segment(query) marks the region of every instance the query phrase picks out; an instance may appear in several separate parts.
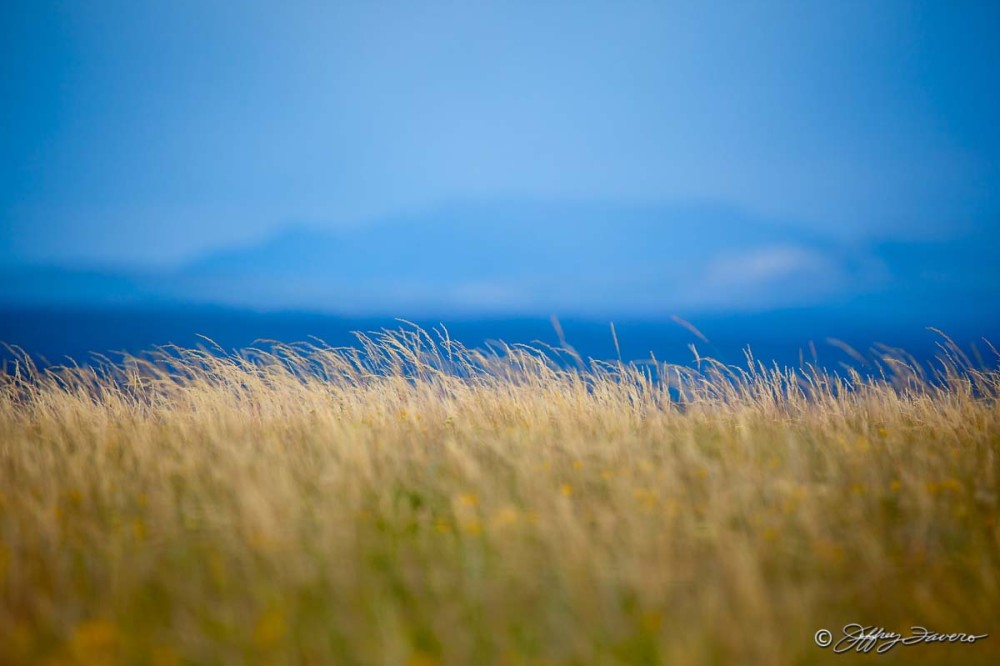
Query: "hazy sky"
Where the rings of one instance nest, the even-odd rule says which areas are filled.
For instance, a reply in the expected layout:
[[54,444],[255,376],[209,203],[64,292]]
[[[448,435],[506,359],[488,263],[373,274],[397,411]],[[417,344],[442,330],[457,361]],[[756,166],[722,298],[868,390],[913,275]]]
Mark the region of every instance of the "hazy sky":
[[335,227],[460,201],[528,198],[638,202],[706,200],[851,239],[947,235],[969,227],[997,224],[1000,206],[1000,3],[994,2],[595,2],[186,2],[13,1],[3,3],[0,32],[0,259],[171,263],[211,248],[254,240],[292,223]]

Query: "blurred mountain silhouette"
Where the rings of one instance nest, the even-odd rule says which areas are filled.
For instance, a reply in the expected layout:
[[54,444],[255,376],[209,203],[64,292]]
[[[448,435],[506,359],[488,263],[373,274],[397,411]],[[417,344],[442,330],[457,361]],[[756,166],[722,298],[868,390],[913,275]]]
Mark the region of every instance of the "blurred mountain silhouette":
[[292,227],[260,243],[216,251],[172,270],[144,272],[41,266],[0,268],[0,305],[156,305],[211,304],[269,310],[304,310],[352,315],[447,316],[541,315],[665,317],[675,313],[759,312],[792,307],[834,311],[866,317],[995,323],[998,318],[998,243],[994,233],[982,229],[951,240],[850,244],[805,231],[788,222],[757,217],[723,206],[696,204],[682,206],[511,202],[458,204],[333,232]]

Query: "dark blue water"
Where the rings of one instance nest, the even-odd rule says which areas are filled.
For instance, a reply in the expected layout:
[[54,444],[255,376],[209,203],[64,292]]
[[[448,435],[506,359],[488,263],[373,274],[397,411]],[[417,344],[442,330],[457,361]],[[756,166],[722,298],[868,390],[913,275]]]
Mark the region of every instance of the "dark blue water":
[[[262,313],[229,309],[30,308],[0,310],[0,342],[18,346],[44,362],[63,363],[69,358],[81,363],[93,358],[92,353],[141,352],[157,345],[208,346],[199,334],[210,338],[227,350],[245,348],[262,339],[294,342],[317,338],[337,347],[357,344],[353,332],[409,326],[391,318],[354,319],[311,313]],[[629,361],[649,359],[689,365],[694,357],[688,345],[695,344],[699,353],[731,364],[746,365],[745,350],[748,345],[756,358],[785,365],[798,365],[802,359],[834,369],[851,360],[847,353],[827,342],[828,338],[840,339],[865,354],[878,341],[905,349],[923,362],[939,351],[940,336],[926,329],[925,324],[942,327],[973,356],[977,350],[991,366],[996,360],[981,339],[1000,340],[1000,331],[950,327],[946,323],[838,317],[835,312],[789,310],[762,314],[709,315],[689,319],[708,339],[708,343],[671,319],[614,321],[622,360]],[[452,338],[477,348],[494,342],[562,344],[550,318],[513,318],[421,320],[415,322],[428,329],[445,324]],[[566,318],[559,321],[565,341],[585,358],[613,360],[619,356],[608,320]]]

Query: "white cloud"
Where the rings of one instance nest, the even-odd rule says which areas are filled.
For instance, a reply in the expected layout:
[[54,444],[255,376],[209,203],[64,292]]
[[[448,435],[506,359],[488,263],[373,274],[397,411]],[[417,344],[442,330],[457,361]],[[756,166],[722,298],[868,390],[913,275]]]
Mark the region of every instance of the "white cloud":
[[707,269],[707,279],[709,283],[721,285],[736,285],[743,284],[762,285],[797,276],[819,277],[833,275],[839,271],[839,267],[827,255],[812,249],[790,245],[782,245],[756,249],[743,253],[720,256],[712,260]]
[[804,304],[837,291],[850,281],[847,268],[834,257],[820,250],[796,245],[776,245],[717,255],[709,261],[697,281],[698,285],[687,294],[689,303],[715,307],[748,307],[753,308]]

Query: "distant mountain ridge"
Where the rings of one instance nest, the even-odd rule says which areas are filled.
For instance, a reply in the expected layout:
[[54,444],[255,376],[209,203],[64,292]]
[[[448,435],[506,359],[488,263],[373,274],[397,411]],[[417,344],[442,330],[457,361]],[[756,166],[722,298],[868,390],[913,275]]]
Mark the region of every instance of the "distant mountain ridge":
[[[773,258],[777,272],[765,277],[774,282],[824,267],[806,265],[810,258],[840,261],[846,251],[821,238],[720,207],[513,203],[501,205],[454,206],[419,215],[404,216],[358,228],[332,233],[299,229],[280,234],[261,244],[215,254],[187,265],[182,273],[226,300],[252,284],[252,301],[276,303],[293,301],[364,313],[369,302],[390,311],[523,311],[538,313],[554,310],[647,312],[704,299],[725,301],[725,288],[739,285],[715,284],[728,278],[718,267],[728,256],[736,259]],[[795,284],[786,284],[785,295],[806,296]],[[749,300],[765,300],[765,294],[747,292]]]
[[772,220],[716,205],[641,205],[512,202],[500,204],[461,204],[331,232],[292,227],[258,244],[212,252],[175,270],[142,273],[33,267],[0,269],[0,304],[212,304],[263,309],[296,309],[358,315],[446,315],[548,314],[657,317],[679,312],[762,311],[785,307],[855,308],[875,316],[886,307],[918,313],[923,309],[958,310],[978,307],[996,310],[999,279],[992,257],[998,248],[994,235],[985,231],[956,241],[852,246]]

